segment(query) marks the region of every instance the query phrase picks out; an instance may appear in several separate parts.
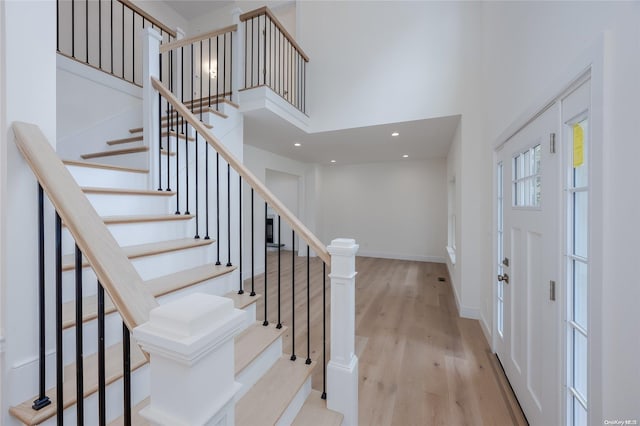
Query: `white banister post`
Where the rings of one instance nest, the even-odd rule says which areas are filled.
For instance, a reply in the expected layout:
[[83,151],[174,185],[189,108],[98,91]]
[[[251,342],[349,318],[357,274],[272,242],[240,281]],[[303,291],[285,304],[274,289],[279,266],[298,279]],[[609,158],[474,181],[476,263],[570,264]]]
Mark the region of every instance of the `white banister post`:
[[331,272],[329,276],[331,280],[331,359],[327,367],[327,407],[344,415],[343,423],[346,426],[356,426],[358,422],[358,359],[355,353],[355,279],[357,273],[355,269],[355,257],[359,247],[353,239],[334,239],[328,247],[328,251],[331,255]]
[[244,40],[244,31],[242,31],[242,22],[240,22],[240,17],[242,10],[237,7],[231,11],[233,23],[237,25],[237,31],[232,33],[232,40],[234,48],[232,51],[232,99],[234,102],[238,103],[239,90],[243,88],[245,63]]
[[235,396],[241,386],[234,378],[234,336],[240,332],[245,319],[246,313],[233,307],[233,302],[228,298],[196,293],[160,306],[151,311],[149,322],[135,328],[133,336],[146,352],[150,353],[150,375],[151,387],[150,404],[140,413],[154,425],[234,425]]
[[158,149],[154,149],[155,145],[159,139],[158,129],[159,123],[158,111],[159,101],[157,92],[152,86],[150,80],[151,77],[159,78],[159,49],[162,38],[158,31],[149,27],[145,27],[141,32],[141,36],[143,52],[143,97],[142,101],[143,107],[143,144],[149,148],[149,184],[150,188],[160,188],[160,184],[158,174],[158,169],[159,154]]

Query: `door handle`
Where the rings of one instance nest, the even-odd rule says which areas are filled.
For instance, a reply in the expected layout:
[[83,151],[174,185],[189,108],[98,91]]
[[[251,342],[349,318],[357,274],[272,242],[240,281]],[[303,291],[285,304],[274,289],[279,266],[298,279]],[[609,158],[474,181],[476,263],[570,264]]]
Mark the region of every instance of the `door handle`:
[[498,281],[505,282],[507,285],[509,282],[509,277],[507,273],[503,273],[505,274],[499,275],[498,274],[498,278],[497,276]]

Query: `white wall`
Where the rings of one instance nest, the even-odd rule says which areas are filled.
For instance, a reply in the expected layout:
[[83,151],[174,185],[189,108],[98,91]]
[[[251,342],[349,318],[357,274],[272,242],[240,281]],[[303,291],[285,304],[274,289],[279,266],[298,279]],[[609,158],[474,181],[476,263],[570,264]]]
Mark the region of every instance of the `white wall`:
[[[592,267],[601,269],[601,279],[591,283],[594,289],[601,289],[601,295],[596,298],[594,307],[602,310],[601,319],[589,319],[592,338],[601,332],[601,341],[592,341],[590,352],[594,387],[590,389],[590,423],[601,424],[605,419],[640,419],[639,392],[635,384],[640,382],[640,371],[637,367],[637,355],[639,351],[637,302],[640,298],[635,256],[640,235],[637,218],[640,213],[640,199],[635,196],[640,175],[636,161],[640,156],[638,111],[640,63],[640,26],[640,3],[636,2],[518,2],[518,3],[485,3],[483,19],[485,26],[484,70],[487,94],[485,108],[487,125],[484,141],[485,149],[490,150],[499,133],[542,97],[554,95],[548,92],[560,78],[576,72],[576,66],[571,66],[607,31],[604,56],[604,139],[593,143],[602,146],[603,156],[594,156],[593,160],[604,168],[602,186],[594,179],[594,190],[599,192],[600,200],[592,207],[603,215],[603,221],[592,223],[602,240],[591,240],[592,251],[602,250],[603,258],[594,260]],[[489,285],[482,291],[489,293]],[[597,366],[599,357],[603,363]]]
[[129,129],[142,126],[142,89],[139,87],[64,57],[57,56],[57,90],[59,94],[57,98],[57,152],[64,159],[80,159],[80,154],[106,150],[108,140],[130,137]]
[[[302,177],[290,174],[272,170],[266,170],[266,179],[265,183],[267,187],[294,215],[298,216],[300,204],[301,181]],[[281,220],[280,235],[280,243],[285,244],[283,249],[290,250],[298,248],[297,242],[298,238],[292,239],[292,228],[285,222]],[[278,230],[277,215],[272,209],[268,213],[274,215],[274,242],[278,243]],[[263,208],[261,205],[259,212],[263,212]]]
[[4,16],[0,28],[5,45],[2,61],[2,80],[0,84],[3,100],[0,141],[3,145],[0,166],[3,178],[2,197],[0,205],[2,210],[2,247],[0,287],[3,295],[0,310],[3,323],[10,321],[21,326],[5,328],[6,343],[2,373],[3,400],[0,415],[0,423],[4,425],[18,424],[8,413],[8,406],[28,398],[37,392],[37,365],[34,361],[34,356],[37,352],[37,333],[25,334],[25,330],[37,330],[37,316],[34,309],[37,299],[37,219],[37,185],[32,173],[17,149],[13,133],[9,127],[15,120],[37,123],[51,144],[55,146],[56,130],[56,83],[55,79],[56,61],[55,28],[55,0],[40,1],[5,1],[0,3]]
[[[277,155],[248,145],[244,145],[244,165],[263,183],[268,184],[268,175],[274,176],[272,172],[283,173],[298,179],[299,187],[298,200],[305,200],[304,204],[299,202],[297,216],[309,230],[317,234],[317,227],[314,220],[316,216],[315,212],[318,207],[314,202],[313,194],[308,195],[308,188],[316,188],[315,171],[315,166]],[[264,232],[265,228],[264,211],[264,201],[256,193],[254,201],[254,218],[255,274],[262,273],[264,269]],[[250,207],[250,189],[245,185],[243,189],[243,208],[244,212],[243,245],[246,272],[244,277],[250,277],[249,268],[251,256],[250,251],[251,243],[250,228],[251,224]],[[297,246],[299,255],[306,255],[306,245],[301,240]],[[290,244],[291,236],[283,234],[283,238]]]
[[444,158],[426,161],[400,161],[380,163],[323,167],[322,172],[321,215],[323,219],[323,238],[325,242],[340,237],[355,238],[360,247],[359,255],[366,256],[444,262],[447,224],[446,219],[447,196],[446,191],[446,163]]

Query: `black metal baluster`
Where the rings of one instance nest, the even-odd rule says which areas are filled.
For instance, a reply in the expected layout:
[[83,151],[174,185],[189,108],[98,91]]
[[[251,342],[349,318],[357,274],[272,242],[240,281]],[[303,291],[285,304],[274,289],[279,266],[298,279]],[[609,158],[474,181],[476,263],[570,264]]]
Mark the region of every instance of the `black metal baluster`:
[[60,32],[59,17],[59,0],[56,0],[56,30],[57,28],[56,36],[56,40],[57,52],[61,51],[60,50],[59,45]]
[[[208,52],[209,50],[208,59],[209,64],[207,76],[208,84],[208,106],[210,109],[211,105],[211,38],[209,38],[208,41]],[[216,77],[217,79],[217,74]]]
[[[158,93],[158,181],[159,179],[158,187],[158,191],[162,191],[162,147],[162,97],[160,93]],[[159,54],[159,67],[160,81],[162,81],[162,54]],[[169,151],[169,147],[167,145],[167,152]]]
[[268,314],[267,307],[267,298],[268,292],[267,294],[268,270],[268,261],[267,238],[268,234],[267,225],[268,205],[265,201],[265,231],[264,236],[265,234],[264,249],[264,317],[263,326],[267,326],[269,323],[267,319]]
[[[233,72],[229,72],[230,78],[230,83],[229,100],[232,101],[233,99]],[[233,38],[234,37],[230,36],[230,52],[233,52]],[[233,70],[233,53],[231,53],[230,60],[230,69]]]
[[295,230],[292,230],[292,317],[291,321],[292,331],[292,354],[290,358],[292,361],[296,361],[295,348]]
[[228,253],[228,261],[226,265],[228,267],[232,267],[231,258],[231,204],[230,181],[230,165],[231,164],[227,163],[227,229],[228,239],[227,243]]
[[207,141],[205,139],[204,143],[205,149],[205,221],[206,231],[205,240],[210,240],[209,231],[209,177],[208,179],[209,173],[209,146]]
[[133,10],[131,11],[132,19],[132,38],[131,36],[132,42],[132,82],[135,83],[135,14]]
[[[179,160],[179,144],[177,127],[178,125],[178,116],[176,112],[176,127],[175,134],[176,144],[175,142],[176,148],[176,168],[175,166],[176,174],[176,209],[175,216],[180,214],[179,204],[180,196],[179,173],[180,175]],[[167,129],[167,135],[171,134],[170,129]],[[170,151],[168,151],[166,156],[170,157]],[[168,145],[170,142],[169,136],[167,136]]]
[[263,84],[266,84],[266,36],[267,18],[265,14],[264,17],[264,31],[262,34],[263,38],[263,42],[262,46],[263,50],[263,65],[262,72],[263,80]]
[[255,189],[251,188],[251,291],[250,296],[256,296],[255,289],[255,273],[254,269],[255,263],[254,237],[254,190]]
[[223,38],[223,78],[222,82],[223,90],[223,99],[226,95],[226,49],[227,41],[226,43],[227,37],[227,33],[224,33]]
[[130,333],[126,325],[123,322],[123,367],[124,407],[124,424],[127,426],[131,426],[131,422],[132,418],[131,414],[131,373],[130,350]]
[[216,238],[217,256],[216,265],[221,265],[220,258],[220,200],[219,169],[219,154],[220,153],[216,152]]
[[254,71],[253,61],[254,57],[254,22],[255,18],[251,18],[251,32],[252,36],[251,51],[251,87],[254,87],[253,79]]
[[[173,113],[171,104],[167,100],[167,129],[166,133],[167,143],[166,147],[167,153],[167,187],[166,191],[171,191],[170,186],[170,158],[171,148],[170,139],[169,135],[172,128],[173,120]],[[169,80],[169,89],[172,93],[173,87],[173,51],[169,51],[169,62],[168,66]],[[176,199],[179,198],[178,188],[176,183]],[[178,169],[176,166],[176,176],[178,173]],[[162,133],[160,131],[160,136]],[[177,149],[176,154],[177,156]]]
[[306,113],[306,62],[307,61],[303,62],[303,105],[302,103],[303,109],[303,113]]
[[[62,312],[62,247],[61,224],[61,219],[56,211],[55,228],[56,260],[56,355],[56,401],[64,401],[63,386],[64,375],[63,372],[63,335]],[[57,419],[57,425],[61,426],[64,422],[63,416],[64,404],[56,403]]]
[[244,51],[245,53],[244,74],[245,79],[244,84],[245,89],[247,86],[247,57],[248,49],[247,51],[248,35],[248,27],[245,20],[244,29],[245,27],[245,39],[244,37],[245,44],[244,48],[245,47]]
[[46,344],[45,337],[46,331],[45,292],[45,241],[44,208],[44,199],[43,190],[40,184],[38,184],[38,233],[39,265],[39,291],[39,350],[39,395],[37,399],[33,401],[32,409],[39,410],[51,404],[49,397],[45,395],[46,375]]
[[278,322],[276,328],[278,329],[282,328],[281,317],[281,218],[278,214],[278,237],[277,244],[278,244],[277,248],[278,258],[277,262],[278,266],[278,300],[277,304],[278,310]]
[[[184,105],[184,91],[185,93],[184,84],[185,80],[184,75],[184,46],[180,47],[181,53],[180,57],[181,65],[181,73],[180,77],[181,79],[180,86],[182,90],[181,91],[181,101]],[[184,133],[184,117],[179,117],[183,120],[181,122],[177,122],[176,125],[181,127],[181,133],[185,134]],[[176,136],[176,145],[178,145],[178,139]],[[176,133],[177,135],[177,130]]]
[[105,348],[105,308],[104,289],[98,280],[97,287],[97,299],[98,343],[98,399],[99,425],[102,426],[106,425],[106,371]]
[[243,285],[243,251],[242,228],[243,224],[242,215],[242,176],[239,175],[238,178],[239,187],[238,185],[239,203],[239,220],[238,224],[239,234],[239,289],[238,294],[244,294]]
[[114,33],[113,28],[113,0],[111,0],[110,17],[110,56],[111,70],[111,74],[113,74],[114,70],[113,57],[114,59],[113,44],[113,37]]
[[[203,78],[204,80],[203,71],[203,52],[202,39],[200,42],[200,76],[201,74],[200,83],[200,90],[199,94],[200,98],[200,119],[202,122],[203,112]],[[196,151],[197,153],[197,148]]]
[[102,71],[102,53],[101,55],[102,49],[102,24],[101,26],[102,20],[102,9],[101,0],[98,0],[98,20],[99,24],[98,27],[99,49],[99,67]]
[[124,36],[124,29],[125,25],[124,12],[125,6],[124,8],[124,3],[122,3],[122,37],[121,41],[122,47],[122,53],[121,51],[122,57],[122,76],[123,80],[125,77],[125,52],[124,45],[125,47]]
[[[219,85],[220,77],[219,68],[220,64],[219,45],[219,36],[216,36],[216,101],[220,100],[219,99]],[[216,111],[220,110],[219,109],[219,102],[216,102]]]
[[310,327],[310,249],[308,245],[307,246],[307,279],[307,358],[305,362],[307,365],[311,364],[310,351],[310,332],[311,334]]
[[323,262],[322,272],[323,276],[322,280],[323,284],[323,390],[321,398],[326,400],[326,379],[327,375],[326,368],[327,363],[326,362],[326,263]]
[[199,134],[196,130],[195,135],[195,194],[195,218],[196,232],[194,238],[196,239],[200,239],[199,232],[199,204],[198,189],[199,177],[198,179],[199,171],[199,164],[198,159],[199,157],[198,150]]
[[83,371],[83,329],[82,306],[82,253],[76,244],[75,249],[75,312],[76,364],[76,417],[77,424],[82,425],[84,422],[84,394]]
[[[190,215],[189,206],[189,155],[188,139],[189,135],[188,128],[189,130],[189,124],[187,123],[185,124],[186,130],[184,134],[185,141],[185,183],[186,187],[185,192],[186,203],[184,215]],[[176,134],[176,145],[180,144],[179,143],[179,138]],[[181,117],[182,121],[186,122],[185,117]]]
[[89,46],[88,17],[88,11],[89,7],[88,4],[88,0],[85,0],[85,39],[86,37],[85,44],[85,61],[88,65],[89,61],[89,49],[88,44]]
[[71,55],[75,60],[75,0],[71,0],[71,35],[72,44],[71,49]]

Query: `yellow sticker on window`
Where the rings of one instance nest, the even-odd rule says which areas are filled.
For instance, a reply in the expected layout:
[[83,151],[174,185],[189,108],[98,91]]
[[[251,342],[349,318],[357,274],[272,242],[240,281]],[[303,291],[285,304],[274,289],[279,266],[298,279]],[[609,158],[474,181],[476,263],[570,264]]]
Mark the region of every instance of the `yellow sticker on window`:
[[573,127],[573,167],[577,168],[583,164],[584,160],[583,156],[584,152],[584,135],[583,130],[579,123],[575,123]]

